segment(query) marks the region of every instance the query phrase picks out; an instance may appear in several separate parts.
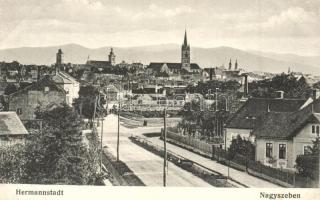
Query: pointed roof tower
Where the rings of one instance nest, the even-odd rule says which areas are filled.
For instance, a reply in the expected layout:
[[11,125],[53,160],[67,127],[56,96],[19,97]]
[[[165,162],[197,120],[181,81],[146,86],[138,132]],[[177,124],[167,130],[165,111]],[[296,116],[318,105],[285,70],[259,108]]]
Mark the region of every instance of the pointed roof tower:
[[186,46],[188,45],[187,40],[187,33],[185,29],[184,41],[183,45]]

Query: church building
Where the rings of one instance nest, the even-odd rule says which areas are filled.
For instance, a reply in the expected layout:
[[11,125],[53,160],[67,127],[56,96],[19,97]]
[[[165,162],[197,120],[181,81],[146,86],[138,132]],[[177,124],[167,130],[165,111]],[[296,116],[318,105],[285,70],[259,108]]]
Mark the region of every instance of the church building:
[[113,49],[112,47],[108,56],[108,60],[107,61],[97,60],[89,60],[88,58],[88,61],[86,63],[87,66],[103,69],[109,69],[115,66],[116,62],[116,57],[113,51]]
[[190,49],[190,45],[188,44],[187,37],[187,32],[185,31],[184,39],[183,43],[181,47],[181,62],[179,63],[163,62],[151,62],[148,67],[152,74],[156,76],[169,76],[182,75],[186,75],[201,74],[201,69],[198,64],[190,62],[190,56],[191,54]]

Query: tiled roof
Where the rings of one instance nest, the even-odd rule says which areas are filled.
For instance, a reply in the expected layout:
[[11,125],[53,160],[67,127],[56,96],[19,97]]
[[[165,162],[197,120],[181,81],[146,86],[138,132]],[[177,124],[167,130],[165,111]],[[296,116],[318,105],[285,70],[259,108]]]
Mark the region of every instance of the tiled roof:
[[52,90],[59,91],[65,93],[65,90],[61,87],[56,84],[49,76],[46,76],[40,80],[39,81],[39,82],[32,83],[32,84],[19,90],[14,93],[10,94],[10,96],[15,96],[21,93],[21,92],[30,91],[44,91],[45,86],[46,87],[49,87],[51,91]]
[[308,106],[307,108],[291,113],[271,112],[262,117],[257,126],[253,132],[257,139],[261,138],[268,139],[291,139],[308,123],[320,123],[320,113],[312,113],[311,109]]
[[74,78],[67,74],[63,72],[59,71],[59,72],[55,74],[52,78],[52,79],[55,83],[62,84],[76,84],[78,83]]
[[191,63],[190,66],[191,69],[200,69],[200,66],[196,63]]
[[248,100],[227,122],[226,128],[230,128],[247,129],[252,129],[258,118],[268,113],[268,109],[271,112],[291,112],[298,111],[305,102],[307,100],[297,99],[280,99],[260,98],[252,98]]
[[15,112],[0,112],[0,136],[7,135],[24,135],[28,134],[27,130],[26,129],[19,118]]
[[[173,63],[157,62],[151,62],[148,67],[149,68],[150,68],[156,71],[159,71],[164,64],[166,64],[167,65],[169,69],[180,69],[182,68],[182,64],[180,63]],[[190,65],[190,69],[200,69],[199,65],[195,63],[191,63]]]
[[104,61],[92,60],[88,60],[86,64],[89,65],[96,67],[110,67],[112,66],[110,62],[108,61]]

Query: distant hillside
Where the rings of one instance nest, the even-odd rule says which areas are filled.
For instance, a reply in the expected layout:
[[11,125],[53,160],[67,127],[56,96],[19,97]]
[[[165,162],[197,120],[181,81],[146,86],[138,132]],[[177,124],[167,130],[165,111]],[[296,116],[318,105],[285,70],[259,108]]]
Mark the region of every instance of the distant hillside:
[[271,52],[252,51],[249,51],[249,52],[257,55],[266,57],[271,58],[277,58],[277,60],[285,61],[288,62],[303,63],[307,65],[313,66],[316,67],[320,66],[320,56],[301,56],[294,54],[279,54]]
[[[307,73],[313,73],[320,74],[319,61],[320,63],[320,57],[305,57],[296,55],[288,54],[265,53],[261,52],[247,51],[228,47],[206,48],[191,47],[191,61],[198,63],[201,67],[218,66],[225,65],[227,68],[230,57],[233,63],[237,58],[240,68],[250,71],[285,72],[290,68],[295,71],[299,71]],[[106,60],[111,47],[105,47],[94,49],[87,48],[76,44],[68,44],[62,46],[40,47],[26,47],[0,50],[0,61],[9,61],[16,60],[21,63],[26,64],[51,64],[55,62],[55,57],[58,47],[63,50],[65,58],[65,62],[78,63],[85,63],[88,58],[100,60]],[[145,64],[152,62],[180,62],[180,46],[175,44],[164,44],[162,45],[145,46],[135,47],[130,47],[124,48],[114,47],[114,51],[116,55],[116,62],[120,62],[124,60],[129,63],[134,62],[141,62]]]

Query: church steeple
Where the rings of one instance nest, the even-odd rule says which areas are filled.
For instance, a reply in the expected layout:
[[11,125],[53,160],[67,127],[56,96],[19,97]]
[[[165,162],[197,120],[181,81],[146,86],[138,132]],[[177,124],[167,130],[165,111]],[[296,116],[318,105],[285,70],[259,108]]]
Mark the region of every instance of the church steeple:
[[184,41],[183,45],[186,46],[188,45],[187,40],[187,33],[185,29]]
[[110,64],[113,66],[115,65],[115,57],[116,57],[113,51],[113,48],[111,48],[109,55],[108,54]]
[[181,47],[181,62],[182,68],[187,69],[185,70],[190,71],[190,46],[188,45],[187,38],[187,33],[185,29],[184,40],[184,41]]

